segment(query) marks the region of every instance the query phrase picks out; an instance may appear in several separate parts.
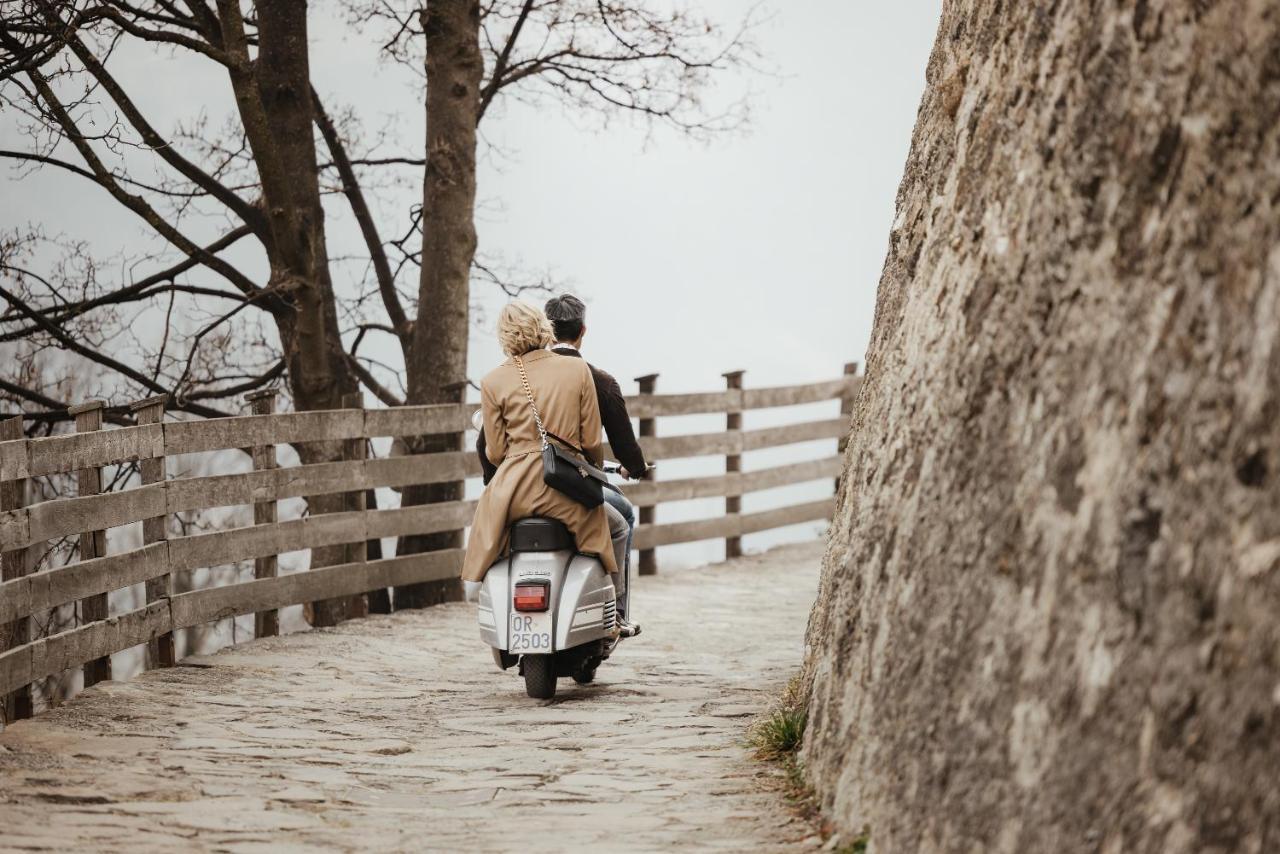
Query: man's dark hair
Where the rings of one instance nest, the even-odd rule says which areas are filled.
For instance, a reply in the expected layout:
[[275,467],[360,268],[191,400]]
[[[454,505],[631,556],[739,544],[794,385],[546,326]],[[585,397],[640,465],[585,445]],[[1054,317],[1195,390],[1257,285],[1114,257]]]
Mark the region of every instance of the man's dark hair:
[[583,333],[586,305],[578,298],[569,293],[549,299],[545,306],[545,314],[551,322],[556,341],[570,342],[576,341]]

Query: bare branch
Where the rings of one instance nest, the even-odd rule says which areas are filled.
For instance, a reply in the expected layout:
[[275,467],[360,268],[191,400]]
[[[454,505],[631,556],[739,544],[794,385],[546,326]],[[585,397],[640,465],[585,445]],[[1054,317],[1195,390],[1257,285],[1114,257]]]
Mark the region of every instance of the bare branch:
[[386,312],[401,343],[402,349],[407,347],[410,339],[410,325],[395,288],[395,280],[382,242],[358,181],[336,128],[324,109],[313,88],[312,93],[316,121],[343,182],[344,192],[359,226],[371,259]]
[[[59,325],[101,306],[142,300],[167,292],[181,292],[243,301],[245,296],[238,293],[174,283],[176,277],[202,263],[194,257],[188,256],[178,263],[126,286],[92,298],[72,303],[66,303],[50,309],[31,309],[39,312],[48,320]],[[232,245],[250,232],[248,226],[241,226],[204,247],[203,251],[212,255]],[[36,329],[28,326],[0,335],[0,341],[10,341],[25,337]],[[31,271],[0,260],[0,268],[35,277]]]
[[[92,147],[49,84],[47,78],[36,68],[26,72],[51,116],[62,129],[103,187],[120,203],[142,218],[158,233],[183,252],[197,258],[206,266],[222,275],[245,294],[250,295],[258,293],[260,289],[242,273],[226,261],[207,252],[169,223],[142,198],[123,189],[95,153]],[[12,37],[0,30],[0,44],[12,42]]]
[[368,369],[362,365],[358,359],[352,356],[348,356],[348,362],[352,370],[363,384],[380,400],[388,406],[399,406],[404,405],[404,400],[398,397],[378,381]]
[[154,128],[145,118],[132,100],[115,79],[79,39],[70,38],[68,44],[87,69],[109,94],[141,137],[161,158],[178,172],[225,205],[262,237],[266,237],[266,224],[260,212],[225,186],[204,172],[176,151]]
[[489,83],[482,87],[476,120],[478,124],[483,117],[489,105],[501,86],[501,82],[506,76],[510,58],[530,13],[534,6],[534,0],[524,0],[523,4],[502,49],[497,56],[492,69]]

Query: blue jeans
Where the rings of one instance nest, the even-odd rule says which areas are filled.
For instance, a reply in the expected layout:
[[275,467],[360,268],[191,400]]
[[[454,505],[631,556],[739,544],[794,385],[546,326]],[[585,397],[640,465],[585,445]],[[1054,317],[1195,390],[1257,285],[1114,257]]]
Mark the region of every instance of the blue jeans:
[[619,598],[619,605],[620,615],[625,616],[627,612],[628,596],[630,581],[630,574],[629,570],[634,532],[637,521],[637,517],[634,505],[623,495],[610,489],[604,489],[604,496],[605,502],[619,513],[627,523],[628,529],[625,546],[624,559],[624,565],[618,568],[623,577],[624,590]]
[[635,527],[637,523],[636,509],[626,496],[609,489],[604,489],[604,498],[607,503],[619,512],[628,523],[629,529],[626,544],[626,562],[629,566]]

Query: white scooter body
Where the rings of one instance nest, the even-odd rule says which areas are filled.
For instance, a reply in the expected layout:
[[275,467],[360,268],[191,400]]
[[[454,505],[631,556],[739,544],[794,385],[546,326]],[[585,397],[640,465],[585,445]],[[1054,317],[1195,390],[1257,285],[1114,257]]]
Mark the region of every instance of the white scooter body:
[[[575,552],[571,536],[561,523],[551,519],[531,518],[516,521],[511,528],[511,553],[490,566],[478,595],[478,616],[481,638],[492,648],[496,664],[504,670],[518,663],[530,696],[547,699],[554,695],[556,677],[569,675],[582,684],[593,680],[596,667],[611,654],[617,642],[616,588],[598,558]],[[545,601],[545,609],[521,610],[516,605],[517,588],[536,596],[522,598],[525,606]]]

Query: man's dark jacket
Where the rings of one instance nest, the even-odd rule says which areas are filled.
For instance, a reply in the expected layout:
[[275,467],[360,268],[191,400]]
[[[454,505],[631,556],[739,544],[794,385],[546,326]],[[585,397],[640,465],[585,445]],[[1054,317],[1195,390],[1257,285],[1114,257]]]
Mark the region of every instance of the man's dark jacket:
[[[588,363],[593,377],[603,426],[614,456],[634,478],[645,472],[647,465],[642,451],[637,441],[619,384],[612,375]],[[481,429],[476,446],[483,471],[483,482],[487,485],[498,469],[489,461],[485,451],[485,436]],[[566,357],[581,358],[581,353],[570,347],[561,348],[557,347],[552,351]]]

